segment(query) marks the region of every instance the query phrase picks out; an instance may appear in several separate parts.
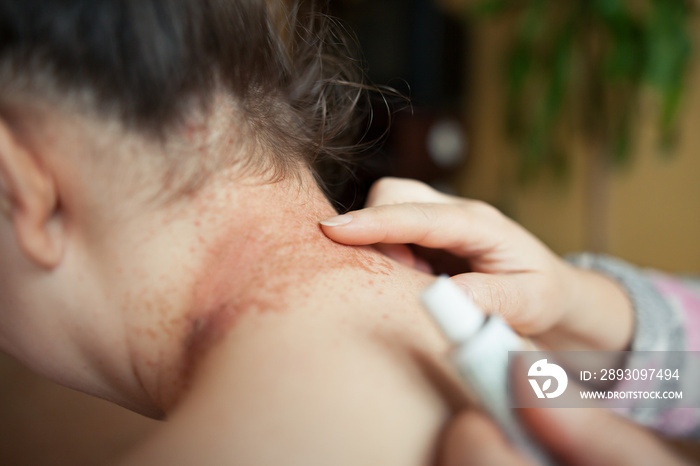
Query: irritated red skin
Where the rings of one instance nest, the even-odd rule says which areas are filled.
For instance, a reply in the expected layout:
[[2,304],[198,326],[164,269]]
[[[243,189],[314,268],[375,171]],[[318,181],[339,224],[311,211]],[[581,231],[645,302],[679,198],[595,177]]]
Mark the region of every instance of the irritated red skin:
[[[326,201],[313,201],[313,205],[297,205],[283,197],[276,202],[274,212],[259,211],[224,223],[214,240],[202,243],[207,257],[200,267],[192,294],[192,304],[186,318],[182,370],[182,379],[187,385],[203,356],[233,328],[243,314],[267,312],[286,312],[292,309],[288,304],[290,291],[297,291],[298,285],[312,281],[318,276],[333,270],[348,268],[358,268],[375,275],[389,275],[393,269],[391,262],[363,248],[348,247],[333,242],[324,235],[318,224],[318,219],[335,214]],[[211,216],[216,216],[215,210],[209,205],[202,209],[201,225],[206,225]]]

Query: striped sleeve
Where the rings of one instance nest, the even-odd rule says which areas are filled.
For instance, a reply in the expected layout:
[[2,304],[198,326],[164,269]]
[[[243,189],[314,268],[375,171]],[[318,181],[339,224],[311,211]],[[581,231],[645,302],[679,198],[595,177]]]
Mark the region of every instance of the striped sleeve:
[[[620,260],[608,256],[589,254],[582,254],[566,258],[573,265],[599,272],[617,281],[627,293],[633,306],[635,314],[635,328],[631,347],[632,351],[700,351],[700,280],[685,279],[649,270],[642,270]],[[636,422],[657,430],[666,435],[677,437],[700,437],[700,408],[631,408],[619,413]],[[679,381],[670,381],[660,381],[654,390],[679,390]],[[691,379],[689,390],[683,390],[691,396],[700,398],[700,393],[692,393],[700,390],[696,381]],[[700,406],[700,399],[694,406]]]

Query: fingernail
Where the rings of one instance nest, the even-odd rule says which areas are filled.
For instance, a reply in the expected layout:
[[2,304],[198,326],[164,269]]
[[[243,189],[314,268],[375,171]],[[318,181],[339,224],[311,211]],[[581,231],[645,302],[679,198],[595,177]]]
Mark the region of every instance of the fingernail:
[[345,225],[349,223],[353,220],[353,216],[349,214],[345,214],[325,219],[319,223],[326,226],[330,226],[332,227]]

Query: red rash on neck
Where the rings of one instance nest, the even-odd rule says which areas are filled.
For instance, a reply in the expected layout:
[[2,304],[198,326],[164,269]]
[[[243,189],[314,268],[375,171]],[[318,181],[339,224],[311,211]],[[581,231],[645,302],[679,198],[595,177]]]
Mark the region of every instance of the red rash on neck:
[[206,353],[224,337],[242,315],[259,312],[283,312],[290,309],[289,300],[292,294],[299,296],[299,285],[310,282],[320,274],[333,270],[348,268],[360,269],[372,274],[389,275],[394,267],[389,261],[365,249],[339,245],[326,238],[317,223],[319,219],[333,213],[328,206],[295,205],[285,202],[277,205],[277,211],[253,215],[238,220],[222,230],[217,239],[208,243],[203,242],[207,258],[201,269],[194,289],[191,310],[187,318],[182,371],[184,381],[190,380],[199,362]]

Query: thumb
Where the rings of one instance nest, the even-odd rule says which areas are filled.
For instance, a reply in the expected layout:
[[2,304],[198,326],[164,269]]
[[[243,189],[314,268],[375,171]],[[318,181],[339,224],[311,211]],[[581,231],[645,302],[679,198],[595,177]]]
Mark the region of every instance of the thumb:
[[526,335],[538,334],[550,328],[554,323],[555,316],[544,314],[542,309],[546,309],[545,303],[539,303],[543,299],[531,283],[524,282],[525,277],[520,274],[504,274],[464,273],[450,278],[465,291],[486,314],[502,316],[516,331]]
[[589,465],[631,465],[650,464],[678,465],[686,464],[649,430],[634,424],[602,408],[523,408],[520,414],[532,434],[536,438],[566,464]]
[[485,414],[472,410],[468,410],[461,413],[449,423],[443,437],[443,443],[438,462],[439,466],[463,466],[490,465],[497,466],[501,465],[524,466],[530,464],[519,456],[496,426]]

